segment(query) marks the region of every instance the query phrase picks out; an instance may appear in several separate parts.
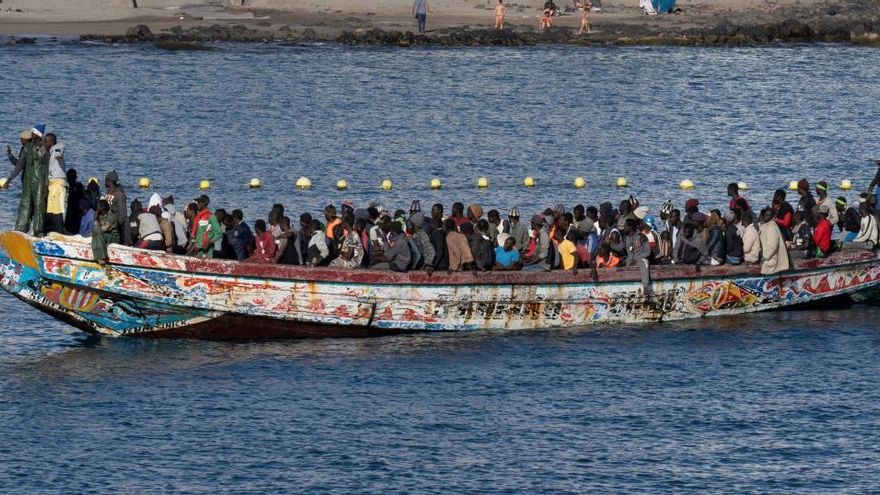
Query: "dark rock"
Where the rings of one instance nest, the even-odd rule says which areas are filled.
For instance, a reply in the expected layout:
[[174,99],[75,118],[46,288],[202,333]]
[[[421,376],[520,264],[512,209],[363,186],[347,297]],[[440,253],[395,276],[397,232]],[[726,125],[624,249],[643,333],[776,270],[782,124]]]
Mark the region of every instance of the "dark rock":
[[152,32],[148,26],[142,24],[134,26],[126,30],[126,36],[142,41],[150,40],[154,38],[154,36]]
[[792,18],[768,27],[768,38],[771,40],[781,40],[785,41],[792,40],[808,40],[815,37],[816,33],[809,25],[797,19]]

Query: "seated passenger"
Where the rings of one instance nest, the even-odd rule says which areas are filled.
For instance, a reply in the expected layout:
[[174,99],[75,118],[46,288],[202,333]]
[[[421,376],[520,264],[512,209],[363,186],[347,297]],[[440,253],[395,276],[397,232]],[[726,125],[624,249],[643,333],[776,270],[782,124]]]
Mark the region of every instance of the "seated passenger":
[[861,215],[859,231],[852,241],[843,245],[848,248],[854,248],[873,249],[876,245],[880,232],[877,221],[875,216],[869,212],[869,208],[867,203],[861,203],[859,210]]
[[614,254],[607,243],[603,243],[599,246],[595,261],[594,260],[596,268],[614,268],[620,265],[621,258]]
[[743,212],[742,216],[743,234],[742,232],[743,250],[744,254],[743,257],[745,262],[755,264],[759,262],[761,255],[761,244],[759,231],[754,221],[754,215],[750,212]]
[[159,220],[154,212],[143,210],[137,216],[138,239],[139,239],[138,247],[142,249],[157,250],[163,250],[165,247],[163,241],[163,237]]
[[330,266],[346,268],[358,268],[363,260],[364,252],[360,234],[354,229],[354,216],[350,213],[344,213],[342,217],[342,228],[343,236],[340,244],[338,257],[331,262]]
[[817,207],[818,219],[813,235],[813,239],[816,246],[816,258],[824,258],[831,254],[832,244],[831,240],[832,224],[829,220],[830,203],[827,201]]
[[280,241],[276,250],[275,262],[279,264],[292,265],[300,265],[301,261],[296,242],[296,233],[293,231],[290,218],[286,216],[282,216],[278,225],[280,233],[276,238],[276,242]]
[[474,260],[475,268],[480,271],[490,271],[494,265],[494,246],[488,234],[488,221],[484,219],[479,219],[476,223],[476,230],[473,234],[469,235],[469,244]]
[[403,228],[401,224],[395,221],[390,223],[391,239],[380,259],[375,259],[371,268],[379,270],[389,270],[397,272],[404,272],[408,271],[411,261],[411,254],[409,245],[406,237],[403,233]]
[[259,219],[254,223],[254,248],[253,252],[247,261],[257,263],[275,263],[276,246],[274,237],[271,232],[267,231],[266,221]]
[[570,271],[577,276],[579,257],[578,259],[577,248],[574,241],[576,237],[576,231],[572,231],[565,235],[563,228],[558,228],[556,234],[558,243],[556,248],[560,259],[560,268]]
[[467,270],[472,269],[474,259],[467,239],[465,235],[457,231],[457,226],[454,219],[449,218],[444,221],[445,237],[448,256],[448,272]]
[[675,261],[679,264],[704,265],[709,263],[709,256],[707,248],[702,236],[696,234],[695,221],[684,225],[675,250]]
[[835,206],[838,210],[839,223],[838,226],[843,235],[842,239],[844,243],[851,243],[861,233],[863,216],[859,209],[852,207],[848,207],[848,203],[845,197],[840,197],[835,201]]
[[725,263],[731,265],[737,265],[741,264],[744,256],[743,245],[743,241],[740,235],[735,221],[737,214],[733,212],[729,212],[725,214],[724,223],[725,260]]
[[314,266],[322,266],[329,255],[328,241],[320,221],[313,218],[305,231],[308,241],[305,257],[307,265]]
[[78,206],[82,214],[81,216],[79,230],[79,235],[83,237],[91,237],[94,228],[96,215],[95,211],[91,208],[91,202],[86,198],[81,198],[78,203]]
[[650,264],[652,253],[648,239],[640,230],[640,221],[635,218],[631,217],[624,220],[625,249],[627,254],[626,261],[626,266],[638,266],[639,263],[645,263]]
[[495,249],[495,261],[494,270],[499,270],[503,271],[512,270],[517,270],[521,268],[521,263],[519,251],[516,247],[516,242],[514,238],[509,236],[505,239],[503,248],[500,246]]
[[761,225],[759,231],[762,249],[762,260],[761,273],[764,275],[769,275],[787,271],[790,267],[790,261],[788,253],[785,246],[785,240],[778,225],[774,221],[774,213],[772,208],[765,208],[761,213]]
[[803,212],[795,212],[792,217],[793,231],[793,236],[791,241],[786,243],[790,257],[800,259],[807,259],[812,258],[815,254],[815,248],[813,235],[811,229],[807,223]]
[[[711,266],[717,266],[723,264],[726,256],[726,245],[722,228],[722,221],[720,211],[716,209],[711,211],[707,221],[706,229],[708,230],[707,250],[709,254]],[[728,192],[734,192],[732,189]]]

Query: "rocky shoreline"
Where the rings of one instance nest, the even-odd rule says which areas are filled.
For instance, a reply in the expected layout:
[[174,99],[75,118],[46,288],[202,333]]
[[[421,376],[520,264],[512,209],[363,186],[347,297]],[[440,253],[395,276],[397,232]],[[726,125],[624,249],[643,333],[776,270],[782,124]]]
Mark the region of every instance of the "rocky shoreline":
[[123,35],[82,35],[80,40],[113,43],[153,43],[159,48],[174,50],[210,50],[212,42],[296,43],[333,42],[348,45],[409,47],[427,45],[456,47],[479,46],[529,46],[543,44],[578,45],[656,45],[701,46],[729,45],[734,46],[794,42],[839,42],[880,47],[880,19],[826,19],[819,22],[790,18],[779,22],[764,24],[742,25],[725,22],[711,28],[672,29],[659,31],[630,26],[620,29],[610,26],[603,26],[603,32],[579,36],[573,28],[554,27],[542,32],[530,29],[497,30],[464,26],[439,29],[426,35],[419,35],[406,31],[375,28],[344,31],[339,34],[322,34],[310,28],[296,29],[285,26],[275,31],[251,28],[242,24],[201,26],[185,29],[179,26],[155,34],[145,25],[134,26]]

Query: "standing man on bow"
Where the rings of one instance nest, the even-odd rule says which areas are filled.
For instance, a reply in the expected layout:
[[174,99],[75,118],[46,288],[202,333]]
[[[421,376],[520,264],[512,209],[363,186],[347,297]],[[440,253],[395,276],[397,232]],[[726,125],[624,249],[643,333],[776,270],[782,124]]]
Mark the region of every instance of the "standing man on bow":
[[[22,192],[15,226],[15,230],[22,232],[28,232],[33,222],[33,235],[39,237],[44,235],[44,220],[46,208],[48,188],[48,176],[49,154],[43,141],[43,137],[45,133],[45,124],[38,123],[30,131],[30,137],[26,140],[26,133],[22,133],[23,148],[20,153],[14,170],[7,180],[6,187],[20,173],[22,173]],[[11,150],[7,149],[8,154],[11,154]]]

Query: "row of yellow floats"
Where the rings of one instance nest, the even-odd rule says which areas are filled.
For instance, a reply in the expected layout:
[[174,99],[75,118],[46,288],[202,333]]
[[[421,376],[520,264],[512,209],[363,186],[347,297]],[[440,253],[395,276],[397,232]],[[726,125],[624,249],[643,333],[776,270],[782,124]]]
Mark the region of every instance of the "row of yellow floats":
[[[299,189],[311,189],[312,181],[306,177],[299,177],[294,185]],[[680,182],[679,188],[683,190],[696,190],[696,185],[692,180],[686,179]],[[586,187],[587,183],[583,177],[575,177],[572,184],[576,189],[582,189]],[[485,177],[479,177],[476,183],[477,188],[484,189],[489,188],[489,180]],[[381,181],[380,186],[381,190],[389,191],[393,189],[393,183],[389,178]],[[430,189],[438,190],[443,188],[442,180],[435,178],[429,182]],[[629,186],[628,180],[624,177],[617,177],[615,184],[617,188],[625,188]],[[150,179],[146,177],[141,177],[138,184],[140,188],[148,188],[152,185]],[[529,188],[533,187],[537,184],[533,177],[526,177],[523,181],[523,186]],[[843,179],[838,187],[842,190],[850,190],[852,186],[851,180]],[[261,187],[261,181],[257,178],[252,178],[248,184],[249,188],[256,189]],[[337,190],[347,190],[349,186],[346,180],[342,179],[337,181],[336,186]],[[199,189],[206,190],[211,188],[211,182],[203,179],[199,184]],[[749,185],[744,182],[738,182],[739,190],[749,190]],[[789,190],[797,190],[798,181],[790,181]]]

